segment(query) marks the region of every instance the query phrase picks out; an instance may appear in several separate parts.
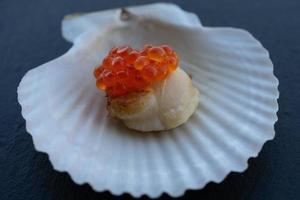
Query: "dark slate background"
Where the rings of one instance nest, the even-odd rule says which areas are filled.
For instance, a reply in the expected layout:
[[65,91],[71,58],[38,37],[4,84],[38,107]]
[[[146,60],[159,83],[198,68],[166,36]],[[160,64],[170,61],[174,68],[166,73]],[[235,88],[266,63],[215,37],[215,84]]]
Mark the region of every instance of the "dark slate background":
[[[21,115],[16,92],[17,87],[23,75],[30,69],[57,57],[67,51],[72,46],[61,38],[60,24],[64,15],[75,12],[84,12],[123,6],[130,4],[141,4],[155,1],[146,1],[128,0],[124,1],[106,0],[99,1],[93,0],[0,0],[0,121],[0,200],[47,199],[65,199],[69,200],[86,199],[131,199],[128,194],[116,197],[107,192],[101,193],[96,193],[86,184],[82,186],[74,184],[67,173],[61,173],[54,171],[46,154],[35,152],[31,136],[25,130],[25,123]],[[209,26],[229,26],[243,28],[251,32],[270,52],[275,68],[275,73],[280,82],[279,88],[280,92],[278,120],[275,126],[276,132],[276,138],[266,143],[258,157],[249,161],[250,165],[247,171],[241,174],[231,173],[221,184],[209,183],[203,190],[195,191],[188,191],[183,198],[189,199],[195,197],[202,199],[249,199],[253,200],[268,199],[300,199],[300,122],[299,118],[300,72],[300,0],[251,1],[230,0],[226,1],[181,1],[173,1],[185,9],[197,13],[204,25]],[[171,198],[164,194],[161,199]]]

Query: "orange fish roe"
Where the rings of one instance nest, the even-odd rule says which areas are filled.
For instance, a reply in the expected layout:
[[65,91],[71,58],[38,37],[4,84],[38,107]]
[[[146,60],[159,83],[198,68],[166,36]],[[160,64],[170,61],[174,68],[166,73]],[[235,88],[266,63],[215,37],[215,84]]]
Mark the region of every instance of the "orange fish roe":
[[152,45],[146,45],[139,51],[127,46],[123,46],[111,49],[108,55],[103,60],[101,65],[94,70],[94,75],[97,80],[96,85],[100,90],[105,90],[109,97],[116,97],[128,94],[128,93],[133,92],[142,91],[155,82],[163,80],[172,72],[176,70],[179,60],[177,54],[167,45],[156,46]]

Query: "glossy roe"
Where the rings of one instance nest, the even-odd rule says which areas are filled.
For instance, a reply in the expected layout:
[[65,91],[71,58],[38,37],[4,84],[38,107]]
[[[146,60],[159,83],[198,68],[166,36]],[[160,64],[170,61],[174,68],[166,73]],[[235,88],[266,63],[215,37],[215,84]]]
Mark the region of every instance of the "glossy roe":
[[131,92],[137,92],[142,91],[149,87],[152,83],[163,80],[173,71],[176,70],[178,63],[178,55],[167,45],[156,46],[152,45],[146,45],[139,51],[128,46],[124,46],[113,48],[103,60],[102,64],[94,70],[94,75],[97,80],[96,84],[98,88],[105,91],[109,97],[116,97],[125,95]]

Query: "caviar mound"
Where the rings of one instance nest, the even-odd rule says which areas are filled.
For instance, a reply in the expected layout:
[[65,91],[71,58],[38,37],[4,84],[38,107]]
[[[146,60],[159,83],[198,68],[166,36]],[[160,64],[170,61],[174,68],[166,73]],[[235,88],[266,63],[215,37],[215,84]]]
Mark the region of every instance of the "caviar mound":
[[110,50],[107,56],[103,60],[100,66],[96,67],[94,71],[94,75],[96,79],[96,87],[105,91],[110,98],[122,96],[132,92],[137,92],[146,90],[149,86],[155,82],[163,80],[176,69],[179,61],[178,56],[169,45],[164,45],[156,46],[152,45],[145,45],[140,51],[127,46],[116,47]]

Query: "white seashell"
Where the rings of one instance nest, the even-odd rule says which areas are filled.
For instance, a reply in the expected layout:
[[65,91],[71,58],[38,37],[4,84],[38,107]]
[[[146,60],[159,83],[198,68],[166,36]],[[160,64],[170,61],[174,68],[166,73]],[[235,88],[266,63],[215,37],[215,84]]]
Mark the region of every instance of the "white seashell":
[[174,128],[186,122],[188,119],[194,112],[197,107],[199,100],[199,91],[193,86],[190,77],[181,69],[179,68],[174,72],[165,80],[155,84],[152,91],[141,93],[137,93],[123,97],[116,98],[109,100],[108,107],[109,113],[113,116],[123,120],[123,121],[129,128],[141,131],[159,131]]
[[[232,28],[211,28],[203,27],[195,15],[186,12],[171,4],[154,4],[127,8],[133,17],[126,21],[120,20],[120,10],[101,11],[76,17],[66,18],[63,22],[63,36],[74,43],[71,49],[63,56],[31,70],[24,76],[18,88],[18,99],[22,107],[22,114],[26,121],[26,129],[32,136],[36,149],[48,153],[51,162],[56,170],[68,172],[76,183],[81,184],[87,182],[97,191],[109,191],[116,195],[127,192],[137,198],[144,194],[152,197],[158,197],[164,192],[175,197],[182,195],[187,189],[201,189],[210,181],[221,182],[230,171],[242,172],[248,167],[247,160],[256,156],[266,141],[274,138],[274,124],[277,119],[278,82],[273,73],[273,66],[268,53],[257,40],[246,31]],[[112,46],[127,43],[139,48],[145,43],[159,44],[163,43],[170,44],[180,55],[182,68],[193,75],[193,82],[200,92],[199,106],[193,116],[183,125],[169,131],[143,134],[135,133],[118,122],[107,117],[105,96],[96,89],[92,72],[95,66],[99,64],[104,55]]]

